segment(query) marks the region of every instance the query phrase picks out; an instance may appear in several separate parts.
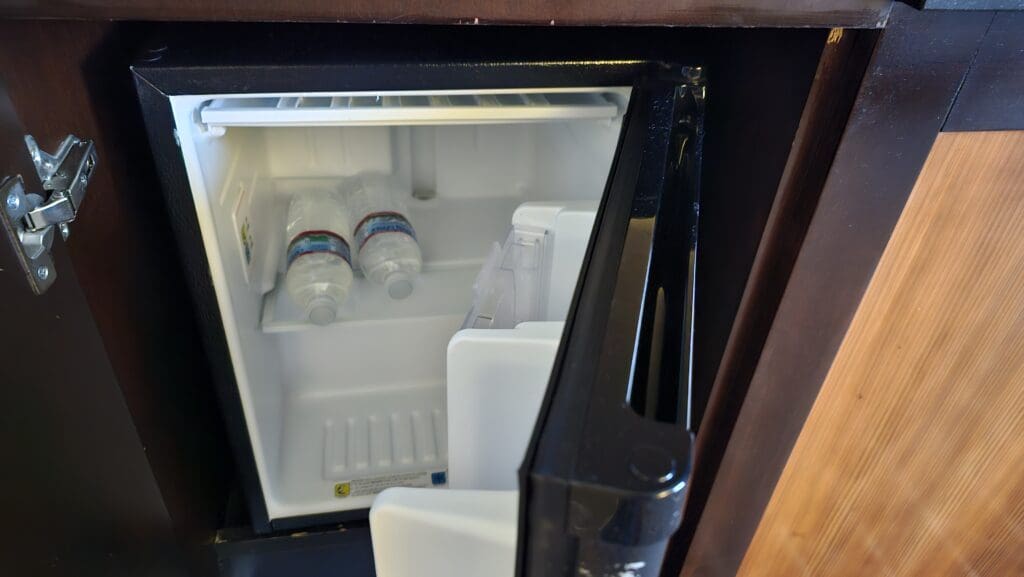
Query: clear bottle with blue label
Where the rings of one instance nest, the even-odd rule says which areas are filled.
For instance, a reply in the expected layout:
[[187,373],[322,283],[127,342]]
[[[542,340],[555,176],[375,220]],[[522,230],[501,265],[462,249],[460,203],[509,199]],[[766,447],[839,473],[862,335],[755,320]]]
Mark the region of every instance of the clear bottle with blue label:
[[359,265],[365,277],[373,282],[384,286],[392,299],[404,299],[412,293],[415,279],[422,269],[422,258],[415,231],[408,218],[404,202],[399,198],[400,190],[392,178],[384,175],[366,174],[350,180],[347,193],[355,224],[353,232]]
[[285,282],[288,293],[298,306],[302,307],[305,317],[314,324],[327,325],[336,319],[338,309],[348,296],[353,280],[349,213],[342,196],[330,189],[310,189],[295,194],[290,204],[287,219],[287,269]]

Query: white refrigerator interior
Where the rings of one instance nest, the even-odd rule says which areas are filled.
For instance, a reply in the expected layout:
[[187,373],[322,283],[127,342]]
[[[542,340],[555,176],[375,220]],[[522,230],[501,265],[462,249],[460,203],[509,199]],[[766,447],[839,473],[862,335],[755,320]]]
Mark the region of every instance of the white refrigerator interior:
[[[575,286],[596,212],[615,154],[630,89],[602,87],[522,90],[171,96],[176,127],[269,519],[369,508],[376,494],[388,487],[448,487],[450,443],[468,456],[451,470],[451,480],[464,487],[505,489],[517,463],[502,457],[502,471],[487,474],[488,444],[521,457],[528,437],[502,439],[501,416],[472,424],[488,442],[475,447],[465,424],[449,429],[448,408],[458,390],[446,390],[446,364],[463,349],[482,356],[458,364],[465,394],[491,396],[481,401],[494,410],[516,410],[535,417]],[[423,266],[409,298],[395,300],[356,270],[353,285],[333,324],[310,325],[284,289],[285,217],[292,194],[312,186],[340,190],[345,180],[361,173],[388,173],[401,191],[422,252]],[[500,371],[505,382],[515,381],[514,348],[542,347],[541,366],[522,366],[523,381],[535,384],[521,394],[486,378],[487,370]],[[506,346],[511,357],[493,353]]]

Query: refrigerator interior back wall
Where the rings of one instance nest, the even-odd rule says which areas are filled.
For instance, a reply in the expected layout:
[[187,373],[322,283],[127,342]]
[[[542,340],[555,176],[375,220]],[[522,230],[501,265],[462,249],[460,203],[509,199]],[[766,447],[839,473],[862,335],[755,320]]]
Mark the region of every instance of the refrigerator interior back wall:
[[[444,365],[446,347],[473,305],[473,283],[495,242],[504,241],[515,209],[526,202],[599,202],[616,148],[629,88],[596,88],[361,94],[203,95],[171,97],[177,131],[228,343],[264,498],[270,519],[365,508],[372,502],[375,483],[406,479],[405,483],[436,483],[447,466]],[[335,188],[359,172],[392,173],[409,193],[405,201],[423,253],[423,270],[410,297],[396,302],[358,276],[335,324],[320,328],[308,325],[283,289],[285,216],[292,193],[311,186]]]

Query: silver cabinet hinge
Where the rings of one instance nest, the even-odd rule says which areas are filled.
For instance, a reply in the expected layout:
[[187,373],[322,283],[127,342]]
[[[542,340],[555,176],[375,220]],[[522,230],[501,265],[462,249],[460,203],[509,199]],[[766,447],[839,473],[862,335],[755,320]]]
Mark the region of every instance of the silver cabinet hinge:
[[9,176],[0,185],[0,197],[5,205],[0,220],[17,254],[33,291],[41,295],[55,282],[56,273],[50,253],[53,239],[57,231],[65,241],[70,233],[69,225],[76,217],[85,195],[87,185],[97,162],[95,148],[92,142],[69,135],[62,142],[55,153],[49,154],[41,150],[32,136],[26,136],[25,140],[43,188],[40,192],[27,192],[22,175]]

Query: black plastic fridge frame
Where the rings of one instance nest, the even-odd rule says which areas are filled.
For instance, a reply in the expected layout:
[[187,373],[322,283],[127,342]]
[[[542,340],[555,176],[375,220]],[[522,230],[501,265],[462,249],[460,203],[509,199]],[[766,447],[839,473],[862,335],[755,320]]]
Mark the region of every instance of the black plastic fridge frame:
[[520,475],[520,517],[516,575],[533,577],[620,575],[640,577],[659,573],[669,540],[681,522],[691,466],[693,437],[689,425],[700,164],[705,86],[700,68],[674,68],[670,74],[643,82],[634,87],[629,115],[592,237],[541,412]]
[[[610,86],[634,86],[616,157],[544,406],[527,459],[521,502],[519,574],[530,564],[530,575],[568,574],[554,571],[571,552],[538,547],[538,539],[563,535],[583,544],[593,534],[595,547],[606,541],[603,531],[538,531],[539,526],[566,527],[576,522],[567,512],[568,499],[557,504],[559,491],[575,505],[588,490],[598,508],[620,501],[632,520],[616,518],[615,531],[639,531],[635,539],[623,533],[608,542],[661,541],[677,527],[687,478],[691,437],[687,429],[697,197],[703,89],[698,63],[675,64],[645,59],[608,59],[606,51],[591,59],[580,46],[556,50],[569,56],[525,54],[516,47],[462,49],[422,50],[414,38],[381,51],[358,50],[352,33],[342,42],[319,46],[315,53],[302,43],[312,39],[271,37],[266,40],[188,37],[155,39],[132,68],[146,127],[209,356],[253,530],[263,534],[366,518],[366,510],[269,519],[184,165],[176,137],[169,97],[177,95],[290,92]],[[682,355],[661,381],[684,378],[677,388],[651,385],[644,368],[630,381],[635,359],[674,354],[667,347]],[[656,475],[665,455],[673,461],[671,479],[663,482],[640,481],[636,475]],[[632,451],[617,464],[603,458],[613,448]],[[599,555],[618,555],[602,545],[592,550]],[[614,419],[603,423],[592,421],[614,414]],[[643,397],[647,389],[660,395]],[[591,381],[599,371],[606,378]]]

